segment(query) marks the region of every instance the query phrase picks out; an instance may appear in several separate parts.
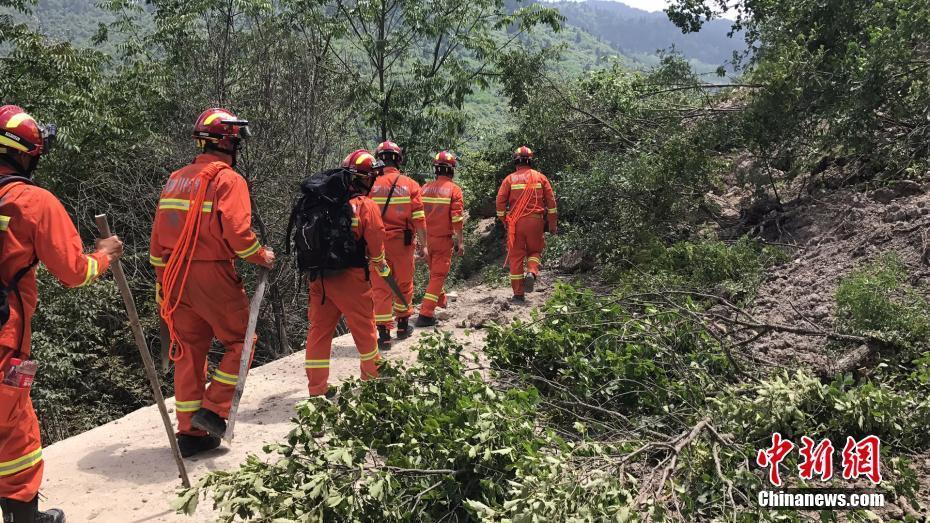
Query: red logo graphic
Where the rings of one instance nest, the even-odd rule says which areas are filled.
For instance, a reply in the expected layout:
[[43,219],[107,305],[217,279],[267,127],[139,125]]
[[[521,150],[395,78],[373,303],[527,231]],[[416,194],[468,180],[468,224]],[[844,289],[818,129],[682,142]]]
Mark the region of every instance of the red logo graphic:
[[784,440],[779,432],[772,435],[772,446],[768,449],[759,449],[757,456],[757,463],[761,468],[770,467],[769,476],[770,481],[773,485],[778,486],[782,484],[779,472],[779,465],[791,451],[794,447],[794,443],[788,440]]
[[880,469],[880,441],[877,436],[871,435],[857,441],[852,437],[847,437],[847,442],[842,452],[842,464],[843,468],[842,475],[844,479],[855,479],[865,476],[876,485],[882,481]]
[[[852,437],[848,437],[842,452],[842,477],[847,480],[853,480],[865,477],[877,486],[882,480],[880,466],[880,438],[874,435],[869,435],[858,441]],[[800,478],[806,480],[818,479],[826,481],[833,477],[835,448],[829,439],[823,439],[819,443],[807,436],[802,436],[799,449],[800,457],[798,468]],[[772,434],[772,445],[768,448],[758,450],[756,461],[759,467],[769,469],[769,481],[776,487],[783,485],[778,467],[795,447],[794,443],[776,432]]]
[[814,447],[814,440],[806,436],[803,436],[800,451],[802,457],[802,461],[798,466],[801,478],[807,480],[812,480],[815,474],[821,479],[825,481],[830,479],[833,475],[833,464],[834,448],[830,439],[824,439]]

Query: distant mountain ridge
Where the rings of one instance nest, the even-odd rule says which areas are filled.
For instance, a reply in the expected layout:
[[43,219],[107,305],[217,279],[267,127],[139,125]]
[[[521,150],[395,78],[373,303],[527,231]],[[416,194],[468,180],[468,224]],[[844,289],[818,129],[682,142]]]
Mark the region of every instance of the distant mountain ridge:
[[715,20],[705,24],[699,33],[685,34],[669,20],[664,12],[651,12],[631,7],[620,2],[605,0],[587,0],[583,1],[562,1],[540,3],[548,7],[556,7],[566,18],[566,24],[583,30],[607,42],[621,53],[635,58],[655,54],[657,50],[673,47],[687,58],[715,66],[724,65],[732,59],[733,53],[744,51],[745,45],[742,34],[736,34],[731,38],[727,36],[731,29],[731,22],[727,20]]

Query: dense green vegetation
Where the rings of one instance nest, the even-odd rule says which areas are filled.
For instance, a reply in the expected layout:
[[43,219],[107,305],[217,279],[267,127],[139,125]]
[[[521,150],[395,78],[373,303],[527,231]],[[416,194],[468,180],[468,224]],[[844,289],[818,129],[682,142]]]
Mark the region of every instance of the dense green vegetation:
[[[380,381],[344,383],[334,403],[316,399],[301,404],[291,435],[234,471],[213,473],[177,501],[183,511],[207,495],[229,520],[254,518],[272,521],[576,521],[642,519],[759,521],[804,519],[804,514],[758,510],[752,497],[766,480],[751,460],[775,430],[792,437],[881,436],[885,445],[887,491],[899,507],[917,507],[917,478],[904,456],[928,451],[930,364],[927,292],[913,285],[899,257],[865,260],[839,283],[835,296],[836,322],[827,333],[812,330],[832,356],[864,347],[876,362],[853,372],[771,368],[754,359],[749,344],[784,326],[760,324],[748,312],[768,269],[787,259],[757,222],[805,196],[792,185],[816,186],[815,176],[838,165],[849,175],[820,189],[906,178],[924,179],[930,152],[930,6],[916,0],[888,3],[863,0],[676,0],[668,11],[672,22],[691,33],[706,27],[715,10],[736,10],[734,28],[749,46],[734,79],[710,79],[693,68],[693,54],[660,53],[652,65],[614,57],[635,48],[573,28],[548,7],[500,1],[409,0],[388,4],[326,1],[238,2],[108,2],[98,48],[76,47],[33,30],[29,3],[0,0],[20,18],[0,16],[0,97],[62,126],[62,146],[42,164],[38,179],[64,199],[89,240],[91,212],[107,211],[127,243],[127,262],[137,296],[150,296],[152,275],[144,260],[152,208],[162,179],[194,154],[188,135],[191,118],[209,104],[227,105],[255,123],[256,135],[239,162],[276,247],[280,245],[295,181],[339,159],[346,150],[394,136],[415,152],[409,170],[422,179],[428,150],[453,146],[460,154],[470,225],[493,214],[492,201],[516,143],[530,144],[559,195],[561,235],[550,241],[549,259],[570,252],[594,261],[610,292],[564,286],[529,320],[489,328],[483,360],[444,335],[427,339],[413,368],[386,364]],[[59,438],[136,407],[146,400],[114,288],[107,283],[74,294],[59,290],[42,274],[43,307],[37,320],[36,353],[46,364],[35,389],[47,439]],[[286,259],[274,274],[273,305],[263,315],[259,363],[293,351],[305,328],[303,291]],[[739,214],[732,241],[707,240],[705,194],[730,184],[736,158],[751,163],[754,176],[738,180],[766,210]],[[482,273],[499,254],[500,231],[469,237],[468,256],[457,264],[452,281]],[[602,5],[563,5],[570,22],[603,32]],[[390,46],[376,36],[379,23],[393,31]],[[703,58],[717,66],[723,44]],[[142,309],[149,327],[155,315],[149,302]],[[869,513],[849,512],[843,518],[865,521]]]
[[[695,294],[667,295],[665,262],[628,274],[616,292],[605,295],[561,285],[531,321],[491,327],[484,351],[491,363],[487,369],[448,336],[430,337],[421,344],[418,364],[408,369],[386,364],[382,380],[343,383],[334,402],[316,398],[301,404],[288,441],[266,447],[269,456],[252,458],[237,471],[214,473],[177,499],[176,507],[190,512],[205,494],[222,512],[221,521],[249,518],[288,521],[473,521],[711,520],[764,521],[804,521],[799,512],[773,512],[756,507],[754,497],[765,481],[748,464],[776,431],[795,440],[805,436],[845,441],[846,436],[878,435],[894,454],[929,447],[924,427],[930,418],[927,382],[900,383],[885,377],[856,381],[848,377],[825,383],[804,372],[745,378],[728,357],[727,344],[701,319],[710,304]],[[772,259],[747,255],[747,245],[728,248],[681,243],[670,250],[671,259],[686,251],[717,253],[692,258],[693,268],[680,275],[685,282],[694,272],[711,275],[722,255],[739,271],[703,280],[699,286],[729,282],[750,285]],[[886,491],[900,503],[915,503],[916,482],[905,460],[885,459]],[[846,513],[852,521],[869,521],[868,511]]]

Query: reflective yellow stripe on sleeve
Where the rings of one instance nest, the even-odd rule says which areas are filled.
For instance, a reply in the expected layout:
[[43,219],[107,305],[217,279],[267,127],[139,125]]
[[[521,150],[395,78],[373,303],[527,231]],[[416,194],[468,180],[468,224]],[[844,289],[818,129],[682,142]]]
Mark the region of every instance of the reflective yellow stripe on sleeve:
[[257,238],[254,243],[249,247],[241,251],[234,251],[239,257],[244,259],[249,257],[253,255],[258,252],[261,247],[260,243]]
[[164,267],[167,265],[166,264],[161,257],[157,257],[150,254],[150,264],[156,267]]
[[376,263],[380,263],[384,261],[385,257],[385,252],[386,251],[382,250],[380,255],[371,259],[371,262]]
[[4,232],[8,230],[9,225],[11,218],[12,217],[0,215],[0,232]]
[[90,256],[85,256],[87,259],[87,267],[84,281],[77,287],[83,287],[94,281],[94,280],[98,275],[98,263],[96,259]]
[[548,211],[549,214],[556,214],[557,212],[557,208],[549,208]]
[[421,211],[414,211],[411,215],[411,219],[421,219],[425,218],[425,211],[419,210]]
[[455,215],[457,216],[452,216],[451,221],[452,223],[456,223],[461,222],[464,220],[464,216],[460,215]]
[[12,475],[27,469],[38,464],[42,459],[42,447],[39,448],[27,454],[16,459],[4,462],[0,462],[0,477]]
[[503,217],[506,213],[506,211],[497,211],[497,217]]

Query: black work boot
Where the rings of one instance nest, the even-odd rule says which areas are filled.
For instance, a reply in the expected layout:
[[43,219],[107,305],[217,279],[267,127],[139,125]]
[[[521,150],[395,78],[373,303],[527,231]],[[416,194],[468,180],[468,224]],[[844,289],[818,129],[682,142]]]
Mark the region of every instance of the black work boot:
[[202,436],[198,436],[183,434],[179,434],[177,437],[178,446],[182,457],[190,457],[202,452],[212,450],[220,446],[221,439],[217,437],[209,435]]
[[38,495],[29,502],[23,502],[5,498],[0,498],[0,510],[2,510],[3,518],[3,523],[65,523],[66,519],[64,513],[59,509],[53,509],[43,512],[38,511]]
[[404,318],[399,318],[397,321],[397,339],[404,339],[410,337],[413,333],[415,329],[409,322],[409,316]]
[[191,425],[195,428],[205,431],[218,438],[222,438],[226,430],[226,421],[216,413],[204,408],[200,408],[194,415],[191,420]]
[[534,273],[527,273],[524,279],[524,286],[525,292],[533,292],[534,290],[537,277]]
[[523,295],[514,295],[510,300],[514,303],[521,304],[525,303],[525,296]]
[[53,508],[46,511],[39,511],[35,519],[35,523],[66,523],[66,518],[64,513],[62,510]]
[[415,327],[429,327],[437,325],[437,321],[435,317],[427,316],[421,313],[415,321]]
[[381,352],[386,352],[392,349],[392,340],[390,332],[386,326],[378,325],[378,347]]

